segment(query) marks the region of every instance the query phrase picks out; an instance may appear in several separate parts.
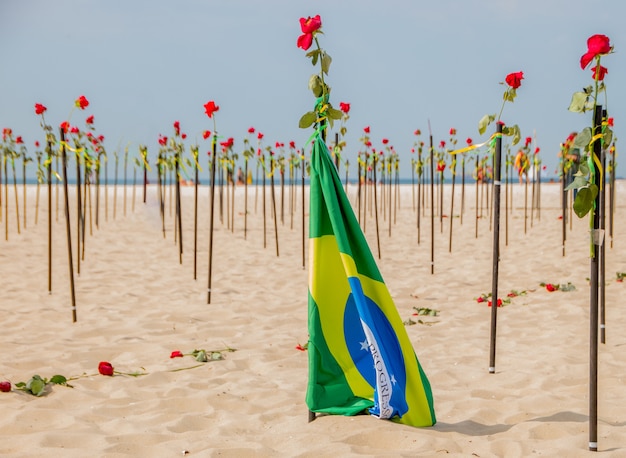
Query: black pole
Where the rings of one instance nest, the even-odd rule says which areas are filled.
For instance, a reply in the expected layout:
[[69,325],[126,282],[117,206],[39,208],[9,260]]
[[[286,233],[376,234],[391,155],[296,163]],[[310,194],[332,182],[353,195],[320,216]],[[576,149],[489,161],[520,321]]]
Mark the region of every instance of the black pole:
[[417,209],[416,207],[417,215],[417,244],[420,245],[421,239],[421,223],[422,201],[422,193],[423,169],[423,165],[421,159],[421,146],[418,152],[418,160],[417,167],[419,167],[418,171],[417,188]]
[[198,165],[199,155],[197,147],[192,153],[194,156],[194,170],[195,174],[194,179],[194,280],[198,279],[197,278],[197,240],[198,218],[198,186],[199,176]]
[[[434,215],[434,164],[434,160],[433,137],[431,132],[430,134],[430,198],[431,220],[431,275],[434,274]],[[430,128],[430,122],[429,125]]]
[[147,197],[147,150],[144,157],[143,172],[143,203],[146,203]]
[[279,243],[278,239],[277,218],[276,202],[275,193],[274,170],[274,161],[273,156],[270,155],[270,175],[271,195],[272,205],[274,220],[275,238],[276,252],[276,256],[279,257]]
[[67,175],[67,162],[65,144],[65,132],[61,127],[60,131],[62,162],[63,179],[64,189],[65,212],[67,239],[70,285],[70,289],[72,309],[72,318],[73,322],[77,322],[76,309],[75,290],[74,283],[73,260],[72,254],[71,233],[68,190]]
[[304,158],[304,152],[302,153],[301,170],[301,188],[302,194],[301,198],[302,210],[302,266],[303,270],[306,269],[305,260],[305,249],[306,245],[305,230],[305,170],[306,162]]
[[50,295],[52,292],[52,171],[52,144],[49,140],[47,143],[48,161],[47,169],[48,189],[48,291]]
[[248,158],[246,157],[244,161],[244,240],[247,239],[247,225],[248,203]]
[[180,186],[180,178],[179,173],[180,165],[179,165],[181,157],[179,152],[177,152],[175,158],[175,177],[176,181],[175,185],[176,195],[176,219],[175,223],[177,223],[179,239],[178,237],[179,247],[179,264],[182,264],[183,246],[182,221],[181,195]]
[[[599,223],[602,236],[602,240],[600,245],[599,286],[599,296],[600,343],[605,344],[606,332],[605,310],[606,296],[605,292],[606,282],[606,257],[605,242],[606,238],[604,235],[606,227],[606,177],[604,172],[606,169],[606,149],[601,146],[601,154],[600,161],[602,169],[601,178],[599,185],[599,197],[600,203],[599,207],[600,219]],[[603,119],[607,119],[607,111],[603,109]]]
[[456,168],[456,160],[457,159],[453,158],[452,165],[452,178],[451,201],[450,217],[449,240],[449,251],[451,254],[452,250],[453,225],[454,217],[454,194],[455,190]]
[[215,132],[212,144],[211,188],[210,193],[210,204],[211,202],[210,217],[209,242],[208,279],[207,298],[207,304],[210,304],[211,300],[212,273],[213,241],[214,226],[215,180],[216,158],[216,140],[217,132]]
[[491,328],[489,373],[495,373],[496,339],[497,316],[498,302],[498,284],[499,262],[499,250],[500,210],[501,172],[501,155],[502,125],[499,121],[496,126],[496,139],[494,163],[493,199],[493,212],[494,216],[493,227],[493,256],[492,279],[492,287]]
[[373,161],[373,188],[375,220],[376,232],[377,245],[378,253],[378,258],[381,259],[380,241],[379,232],[378,210],[377,203],[377,187],[376,168],[377,156],[374,152]]
[[[590,368],[589,377],[590,375],[589,391],[589,451],[597,451],[597,413],[598,401],[597,390],[598,368],[598,297],[599,271],[600,225],[600,197],[599,192],[594,201],[592,240],[592,253],[590,265]],[[594,119],[594,135],[601,135],[602,111],[602,106],[595,106]],[[593,145],[593,150],[592,154],[599,158],[601,157],[601,141],[596,141]],[[596,166],[594,177],[594,183],[599,185],[601,180],[601,172]]]
[[562,214],[562,256],[565,256],[566,252],[567,227],[568,211],[568,195],[569,191],[566,190],[567,185],[567,174],[565,173],[566,159],[564,156],[562,159],[562,176],[561,180],[562,196],[561,200]]
[[[77,204],[77,274],[80,275],[81,263],[81,236],[84,224],[82,218],[81,186],[81,176],[80,157],[80,153],[78,150],[76,153],[76,167],[77,171],[76,182]],[[67,186],[67,183],[64,176],[65,186]]]

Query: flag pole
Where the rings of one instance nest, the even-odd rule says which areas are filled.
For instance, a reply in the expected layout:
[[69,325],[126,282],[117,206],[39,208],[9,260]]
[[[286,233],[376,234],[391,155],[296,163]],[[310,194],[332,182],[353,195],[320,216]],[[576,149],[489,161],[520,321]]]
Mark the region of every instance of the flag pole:
[[495,373],[496,337],[498,298],[499,248],[500,212],[501,178],[501,157],[502,123],[498,122],[496,126],[496,136],[494,166],[493,197],[493,211],[494,215],[493,228],[493,265],[492,267],[491,328],[489,373]]

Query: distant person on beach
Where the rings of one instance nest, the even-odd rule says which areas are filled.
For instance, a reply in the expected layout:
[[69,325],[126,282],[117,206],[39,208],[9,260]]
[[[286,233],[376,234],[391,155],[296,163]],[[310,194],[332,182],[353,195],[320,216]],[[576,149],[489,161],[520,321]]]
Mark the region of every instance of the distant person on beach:
[[241,167],[239,167],[237,173],[237,185],[243,185],[244,183],[244,176]]

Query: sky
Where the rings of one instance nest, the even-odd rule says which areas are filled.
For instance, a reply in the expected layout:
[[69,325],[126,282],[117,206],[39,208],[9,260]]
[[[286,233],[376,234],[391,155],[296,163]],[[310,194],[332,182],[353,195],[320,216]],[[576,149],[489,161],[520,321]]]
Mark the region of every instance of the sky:
[[[602,64],[608,68],[606,107],[615,120],[614,135],[620,139],[626,107],[626,63],[622,57],[626,42],[623,26],[626,4],[623,0],[376,0],[231,0],[225,1],[203,0],[0,0],[0,128],[8,127],[22,137],[34,156],[34,141],[45,139],[33,107],[36,102],[47,106],[46,121],[55,127],[66,119],[82,128],[87,115],[94,115],[96,131],[104,136],[111,167],[113,152],[128,149],[130,157],[137,157],[139,145],[147,145],[151,159],[157,156],[159,134],[172,136],[174,121],[179,121],[189,145],[197,142],[204,157],[211,145],[201,135],[205,129],[213,131],[213,121],[205,115],[203,105],[213,99],[221,108],[214,119],[220,136],[235,138],[234,152],[242,152],[249,126],[264,134],[263,146],[294,141],[301,148],[313,131],[297,127],[301,115],[313,108],[315,100],[307,85],[310,75],[319,71],[295,44],[300,31],[299,18],[320,14],[324,34],[319,37],[320,45],[333,59],[326,81],[331,87],[331,101],[337,108],[340,102],[351,103],[344,155],[354,165],[364,127],[370,126],[373,148],[380,148],[385,137],[400,155],[402,178],[410,178],[411,149],[418,138],[413,133],[418,128],[427,143],[430,122],[434,142],[449,141],[449,128],[456,128],[460,147],[469,136],[477,143],[487,140],[494,127],[481,137],[477,128],[480,117],[500,111],[505,75],[523,70],[525,76],[514,103],[505,105],[502,121],[519,125],[523,137],[532,137],[546,167],[545,177],[555,176],[559,146],[570,133],[591,125],[591,115],[567,111],[573,93],[592,83],[591,71],[580,69],[580,57],[587,51],[586,39],[593,34],[607,34],[616,52],[602,58]],[[84,94],[91,103],[85,111],[72,110],[75,98]],[[626,176],[626,165],[620,164],[618,140],[618,176]]]

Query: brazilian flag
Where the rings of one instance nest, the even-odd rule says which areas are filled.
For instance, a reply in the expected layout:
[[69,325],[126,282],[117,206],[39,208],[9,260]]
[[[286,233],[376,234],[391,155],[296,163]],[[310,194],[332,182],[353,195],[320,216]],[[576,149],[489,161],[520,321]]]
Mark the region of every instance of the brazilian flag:
[[314,139],[311,158],[310,205],[308,326],[310,338],[308,346],[309,362],[309,378],[306,399],[309,409],[314,412],[345,415],[354,415],[368,409],[372,415],[414,426],[433,426],[436,421],[430,384],[420,365],[401,319],[380,273],[355,216],[325,144],[318,133]]

